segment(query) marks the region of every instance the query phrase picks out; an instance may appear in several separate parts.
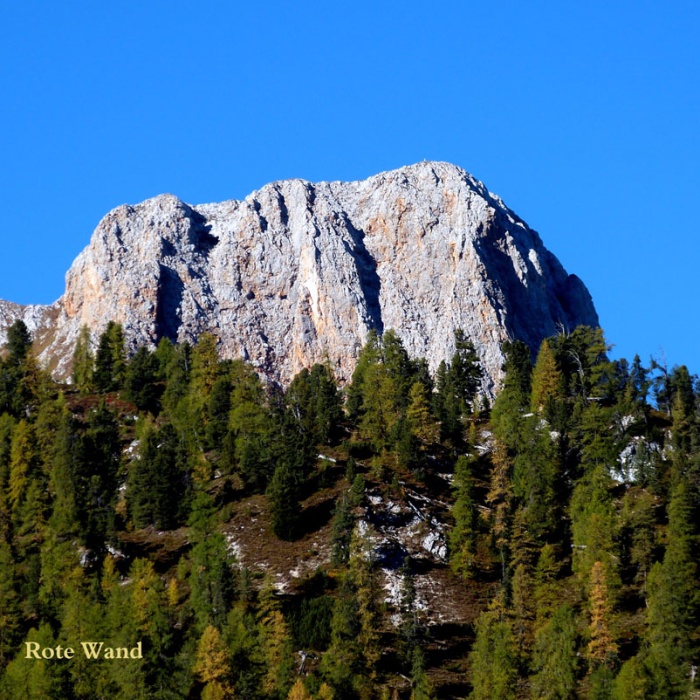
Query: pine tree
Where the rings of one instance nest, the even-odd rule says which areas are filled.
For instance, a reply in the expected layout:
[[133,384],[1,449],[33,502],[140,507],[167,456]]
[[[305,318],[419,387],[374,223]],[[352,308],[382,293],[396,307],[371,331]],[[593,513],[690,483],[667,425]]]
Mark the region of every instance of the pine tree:
[[9,361],[13,364],[19,365],[25,360],[31,349],[32,341],[31,335],[24,321],[18,318],[7,330],[7,337],[6,348],[9,354]]
[[574,700],[576,696],[576,677],[578,661],[576,650],[576,623],[573,611],[568,605],[562,605],[556,610],[548,621],[536,634],[532,663],[533,675],[531,679],[532,697],[547,700]]
[[573,550],[572,567],[583,583],[597,560],[605,570],[606,580],[611,594],[619,585],[619,573],[614,563],[618,558],[616,543],[614,539],[617,521],[611,495],[612,481],[603,466],[597,466],[577,484],[572,495],[570,507],[573,542]]
[[[26,659],[25,648],[23,644],[14,660],[8,665],[1,688],[3,695],[8,700],[44,700],[61,697],[62,683],[62,671],[59,665],[50,660],[38,659]],[[32,628],[28,633],[25,641],[39,644],[40,648],[56,646],[56,640],[49,624],[44,622],[39,624],[38,628]]]
[[294,377],[285,395],[285,403],[297,422],[302,433],[308,436],[309,441],[315,444],[324,444],[328,442],[336,431],[338,425],[342,418],[342,404],[333,372],[329,365],[316,363],[309,371],[304,369]]
[[350,555],[350,548],[352,533],[354,525],[354,518],[352,512],[350,499],[347,494],[343,494],[337,501],[332,526],[332,531],[331,540],[332,548],[331,563],[335,566],[339,566],[347,563]]
[[198,341],[192,352],[192,394],[204,401],[208,399],[216,381],[221,372],[218,350],[218,339],[212,333],[204,333],[199,336]]
[[329,685],[325,682],[321,684],[318,692],[316,700],[335,700],[335,695],[333,691]]
[[471,670],[470,678],[473,689],[469,696],[469,700],[513,700],[516,696],[517,668],[516,662],[517,652],[510,624],[497,609],[491,609],[482,613],[476,622],[476,639],[469,658]]
[[529,403],[531,378],[532,371],[529,348],[521,341],[510,342],[506,341],[501,348],[506,358],[503,367],[505,377],[501,389],[491,411],[490,420],[491,426],[495,436],[511,450],[518,446],[523,416]]
[[72,377],[73,383],[77,388],[81,394],[85,395],[90,393],[94,389],[94,385],[93,381],[95,368],[95,360],[92,348],[91,334],[88,326],[82,325],[76,344],[73,356],[73,366]]
[[158,387],[156,385],[156,379],[158,368],[157,358],[142,345],[128,364],[124,376],[124,398],[134,403],[138,409],[150,411],[155,413],[157,408]]
[[140,528],[152,525],[162,529],[172,528],[185,517],[187,509],[188,478],[184,465],[185,455],[183,455],[178,434],[172,424],[167,424],[157,433],[151,428],[147,428],[140,444],[140,458],[131,463],[127,484],[127,503],[135,525]]
[[551,409],[552,403],[562,396],[563,376],[558,368],[555,355],[549,341],[545,339],[541,345],[532,375],[532,386],[530,408],[536,412],[544,412],[548,413]]
[[300,503],[299,484],[298,480],[287,460],[281,460],[276,468],[267,492],[269,497],[272,527],[274,533],[278,538],[290,541],[297,538],[300,521],[300,513],[301,507]]
[[372,555],[371,546],[368,540],[357,532],[353,537],[351,545],[351,555],[349,563],[349,569],[356,592],[357,610],[359,622],[359,629],[357,638],[364,661],[363,678],[371,685],[375,685],[378,671],[377,667],[381,656],[380,637],[380,593],[376,570],[376,565]]
[[122,385],[125,377],[126,367],[126,359],[124,345],[124,333],[121,325],[113,321],[109,321],[99,340],[98,348],[95,359],[94,383],[98,392],[104,393],[118,390]]
[[654,563],[648,578],[648,630],[647,634],[648,654],[646,665],[650,672],[655,696],[672,699],[686,697],[692,653],[691,631],[698,612],[697,575],[697,566],[693,551],[694,532],[693,523],[693,506],[686,483],[681,479],[674,489],[668,508],[669,520],[667,538],[668,543],[663,562]]
[[457,400],[462,413],[470,413],[473,408],[474,399],[480,386],[483,373],[478,356],[472,342],[468,340],[462,329],[456,329],[454,333],[455,351],[448,372],[448,382]]
[[361,351],[354,369],[351,382],[346,391],[347,396],[346,405],[346,409],[351,420],[357,422],[360,418],[364,410],[363,402],[364,396],[364,389],[366,381],[366,375],[368,368],[378,363],[380,357],[379,338],[375,330],[373,329],[369,332],[367,340]]
[[473,577],[475,566],[476,542],[478,531],[478,514],[473,492],[473,479],[471,466],[467,456],[461,455],[456,462],[453,486],[455,493],[455,500],[453,508],[454,526],[449,534],[448,539],[451,566],[454,572],[461,577],[466,579]]
[[367,367],[364,377],[365,390],[363,394],[362,405],[363,410],[360,426],[363,437],[371,442],[376,452],[391,448],[393,434],[401,415],[399,387],[387,371],[383,364],[374,364]]
[[206,437],[206,443],[211,448],[220,448],[228,430],[229,418],[231,407],[231,400],[232,386],[229,376],[220,376],[215,382],[212,389],[206,409],[207,416]]
[[162,350],[159,358],[160,366],[159,370],[166,382],[166,387],[162,397],[162,404],[164,408],[171,417],[176,415],[178,406],[188,393],[192,363],[192,348],[188,343],[184,343],[169,350]]
[[637,657],[632,657],[623,664],[614,682],[613,689],[613,700],[650,700],[653,698],[651,686],[647,671],[642,661]]
[[413,651],[412,667],[411,672],[411,683],[412,687],[411,700],[431,700],[432,696],[432,688],[427,676],[425,669],[425,662],[423,654],[420,647],[415,647]]
[[232,672],[233,685],[239,697],[255,699],[259,698],[261,694],[263,679],[267,671],[258,626],[253,615],[243,602],[231,608],[223,633],[225,642],[229,652]]
[[321,674],[333,689],[336,700],[350,700],[355,697],[354,690],[356,675],[361,668],[361,651],[357,639],[357,635],[359,631],[358,607],[354,587],[350,578],[346,575],[341,582],[331,621],[331,644],[321,660]]
[[232,567],[233,563],[232,558],[227,549],[224,536],[219,532],[209,532],[204,535],[197,535],[198,540],[192,550],[192,574],[190,578],[190,601],[198,628],[202,629],[210,624],[222,630],[235,595],[235,581]]
[[13,432],[10,460],[9,485],[8,493],[10,505],[14,513],[18,511],[21,501],[25,497],[28,484],[35,461],[33,433],[30,424],[22,418],[16,426]]
[[517,564],[512,576],[509,614],[511,616],[513,632],[521,658],[525,658],[529,655],[534,639],[534,629],[535,607],[533,598],[534,584],[531,568],[522,562]]
[[548,543],[541,548],[534,574],[534,598],[536,610],[536,628],[540,629],[550,618],[557,607],[559,600],[558,582],[557,581],[561,566],[556,557],[554,547]]
[[17,583],[16,562],[9,544],[0,533],[0,665],[5,666],[16,652],[18,642],[21,638],[21,608]]
[[7,341],[5,345],[7,352],[7,357],[0,360],[0,414],[8,413],[16,417],[25,417],[35,402],[39,372],[35,359],[31,352],[32,339],[24,322],[20,319],[13,323],[7,331]]
[[414,379],[415,366],[411,361],[401,339],[393,329],[388,329],[381,337],[381,353],[382,363],[395,388],[395,401],[403,412],[407,406],[409,391]]

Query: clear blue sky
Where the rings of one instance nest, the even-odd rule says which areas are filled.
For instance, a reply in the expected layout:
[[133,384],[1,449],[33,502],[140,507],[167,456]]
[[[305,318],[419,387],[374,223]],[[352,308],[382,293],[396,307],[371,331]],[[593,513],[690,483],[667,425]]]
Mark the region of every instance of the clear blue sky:
[[683,363],[700,373],[698,310],[698,224],[693,213],[700,203],[700,3],[693,1],[584,3],[443,1],[430,8],[426,2],[271,2],[179,1],[50,3],[28,0],[2,6],[0,145],[0,298],[25,303],[51,303],[63,292],[64,274],[104,214],[115,206],[168,191],[193,204],[242,197],[267,182],[292,176],[315,180],[356,179],[425,159],[450,160],[474,174],[540,233],[546,245],[589,286],[615,355],[665,355],[670,365]]

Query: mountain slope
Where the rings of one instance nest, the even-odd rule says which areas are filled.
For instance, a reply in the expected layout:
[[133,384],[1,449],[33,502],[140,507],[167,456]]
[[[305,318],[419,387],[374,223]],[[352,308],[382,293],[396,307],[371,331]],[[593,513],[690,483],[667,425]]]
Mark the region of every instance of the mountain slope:
[[111,318],[123,324],[131,349],[142,343],[155,344],[163,335],[177,341],[194,340],[202,331],[213,331],[220,339],[223,356],[248,358],[261,373],[284,384],[300,369],[327,358],[342,381],[348,379],[369,330],[396,329],[410,354],[427,358],[433,370],[453,353],[453,330],[462,327],[474,343],[487,374],[484,388],[491,393],[501,375],[501,343],[510,337],[524,340],[533,350],[559,327],[599,324],[589,292],[578,278],[566,272],[533,231],[482,184],[461,169],[448,163],[424,162],[355,182],[311,183],[297,179],[269,184],[240,201],[192,206],[166,194],[133,206],[122,205],[105,216],[67,274],[65,294],[51,307],[21,307],[3,302],[0,306],[0,328],[23,316],[41,337],[40,358],[61,376],[68,374],[71,354],[80,326],[86,323],[97,335]]

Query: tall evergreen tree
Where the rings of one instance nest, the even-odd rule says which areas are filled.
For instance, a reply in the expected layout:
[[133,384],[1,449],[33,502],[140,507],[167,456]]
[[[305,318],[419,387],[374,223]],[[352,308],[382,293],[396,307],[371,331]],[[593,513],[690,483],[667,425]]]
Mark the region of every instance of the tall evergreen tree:
[[455,501],[453,509],[454,526],[449,535],[450,564],[454,572],[463,578],[471,578],[475,572],[476,541],[478,532],[478,513],[474,496],[474,488],[471,464],[466,456],[460,455],[456,463],[454,479]]
[[509,622],[498,609],[491,609],[482,613],[476,622],[476,639],[469,658],[471,671],[470,678],[473,689],[469,696],[469,700],[512,700],[516,699],[517,665],[517,652],[513,635]]
[[647,635],[648,655],[646,662],[652,678],[653,697],[676,698],[687,697],[690,661],[694,654],[691,636],[698,614],[697,567],[694,549],[693,508],[687,485],[682,479],[675,487],[669,506],[668,543],[663,563],[658,562],[653,565],[648,580],[648,631]]
[[182,451],[177,433],[171,424],[167,424],[159,431],[147,429],[141,443],[140,458],[134,461],[130,468],[127,484],[127,501],[134,524],[138,527],[154,526],[161,529],[168,529],[173,527],[185,517],[187,508],[188,476],[185,467],[185,456]]
[[158,362],[154,354],[148,351],[147,347],[141,346],[129,362],[124,375],[124,396],[128,401],[132,401],[141,410],[147,410],[155,413],[157,408],[158,389],[156,382],[158,367]]
[[72,377],[73,383],[82,394],[89,394],[94,388],[95,359],[92,350],[91,333],[87,325],[82,325],[76,344],[73,356],[73,364]]
[[94,383],[97,391],[104,393],[120,389],[124,381],[126,369],[126,358],[124,344],[124,333],[121,325],[113,321],[109,321],[99,340],[95,361]]
[[576,696],[577,669],[578,661],[576,650],[576,620],[572,609],[566,605],[562,605],[553,614],[546,624],[537,632],[532,662],[533,675],[531,679],[532,697],[547,700],[574,700]]

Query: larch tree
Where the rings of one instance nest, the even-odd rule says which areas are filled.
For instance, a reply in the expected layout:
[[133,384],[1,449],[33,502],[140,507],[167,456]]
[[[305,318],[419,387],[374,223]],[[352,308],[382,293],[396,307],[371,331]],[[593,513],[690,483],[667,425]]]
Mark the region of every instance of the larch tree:
[[231,673],[229,653],[218,629],[213,626],[207,626],[204,630],[198,643],[193,671],[204,686],[202,693],[202,700],[232,700],[236,697],[231,680]]
[[590,640],[587,646],[587,655],[592,669],[604,664],[610,665],[618,652],[618,646],[612,633],[613,619],[612,607],[606,577],[606,569],[600,561],[596,561],[591,569],[589,587],[590,623],[588,628]]

